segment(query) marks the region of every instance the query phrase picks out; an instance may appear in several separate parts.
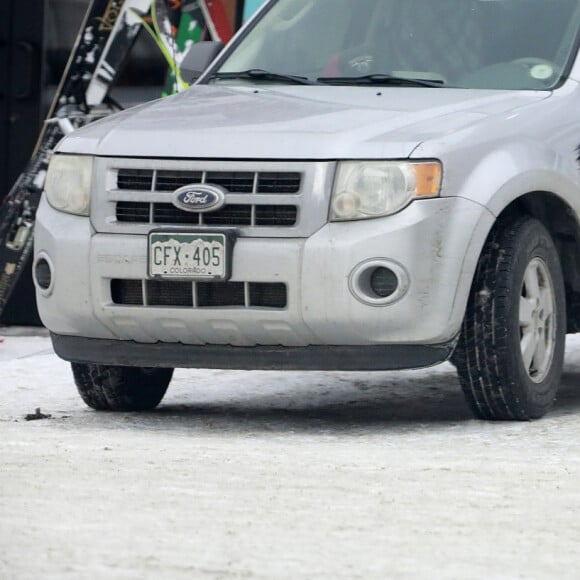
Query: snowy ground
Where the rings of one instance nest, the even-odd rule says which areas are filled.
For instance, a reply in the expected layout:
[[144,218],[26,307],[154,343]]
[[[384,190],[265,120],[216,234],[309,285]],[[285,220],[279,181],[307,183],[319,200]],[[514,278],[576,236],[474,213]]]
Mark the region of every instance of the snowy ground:
[[[580,338],[569,338],[566,370],[559,400],[549,416],[535,423],[495,424],[474,421],[469,415],[450,364],[426,371],[372,374],[179,371],[161,408],[148,414],[100,414],[85,408],[75,391],[67,364],[56,358],[45,336],[22,336],[0,329],[0,488],[0,579],[278,578],[579,578],[580,571]],[[27,422],[23,417],[38,407],[53,418]]]

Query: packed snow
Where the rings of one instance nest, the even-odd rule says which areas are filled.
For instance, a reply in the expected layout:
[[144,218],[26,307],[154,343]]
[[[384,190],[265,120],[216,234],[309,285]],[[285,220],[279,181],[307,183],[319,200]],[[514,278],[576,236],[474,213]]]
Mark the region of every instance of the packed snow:
[[[0,328],[0,575],[1,579],[286,578],[578,578],[580,559],[580,338],[569,337],[565,375],[554,411],[541,421],[526,423],[486,423],[472,419],[450,364],[426,370],[394,373],[295,373],[178,370],[163,404],[155,412],[107,414],[88,410],[77,395],[68,364],[55,357],[47,335]],[[44,418],[26,421],[38,408]]]

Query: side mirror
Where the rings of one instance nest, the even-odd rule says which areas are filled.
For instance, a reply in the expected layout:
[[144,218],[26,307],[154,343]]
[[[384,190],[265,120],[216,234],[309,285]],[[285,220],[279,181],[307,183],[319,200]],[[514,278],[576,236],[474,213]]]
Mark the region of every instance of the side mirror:
[[188,83],[192,83],[200,77],[205,70],[224,48],[223,42],[209,41],[203,41],[193,44],[185,56],[180,66],[180,70],[183,80]]

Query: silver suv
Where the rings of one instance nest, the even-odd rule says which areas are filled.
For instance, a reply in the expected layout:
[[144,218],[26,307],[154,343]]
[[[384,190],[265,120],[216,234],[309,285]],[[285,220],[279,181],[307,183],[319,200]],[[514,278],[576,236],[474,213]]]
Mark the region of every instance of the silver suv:
[[452,359],[468,401],[478,418],[530,420],[546,413],[555,397],[563,362],[565,334],[580,328],[580,262],[578,217],[580,209],[580,62],[577,57],[580,2],[572,0],[270,0],[186,93],[122,112],[71,134],[61,143],[51,163],[36,228],[35,274],[40,312],[58,354],[71,363],[80,395],[90,407],[103,410],[153,409],[163,397],[175,367],[239,369],[321,369],[371,371],[428,366]]

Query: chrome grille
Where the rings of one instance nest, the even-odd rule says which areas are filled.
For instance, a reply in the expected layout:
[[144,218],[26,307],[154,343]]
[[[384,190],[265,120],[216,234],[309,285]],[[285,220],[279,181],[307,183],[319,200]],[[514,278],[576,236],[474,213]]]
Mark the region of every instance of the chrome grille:
[[[291,195],[299,192],[301,185],[301,174],[295,172],[179,171],[130,169],[120,169],[117,173],[117,189],[124,191],[134,191],[171,193],[183,186],[195,183],[211,183],[225,188],[229,194],[248,194]],[[228,204],[221,209],[214,212],[186,212],[176,207],[171,203],[155,203],[121,201],[116,204],[116,218],[118,222],[130,223],[180,225],[236,226],[241,227],[293,227],[296,223],[298,212],[296,205]]]
[[235,205],[227,206],[217,211],[206,214],[195,212],[186,212],[181,210],[170,204],[154,204],[153,209],[153,216],[152,223],[163,224],[216,225],[228,226],[229,225],[251,225],[251,206],[245,205]]
[[292,226],[296,223],[297,217],[297,210],[296,206],[276,206],[265,205],[261,206],[257,206],[255,216],[255,226],[265,226],[288,227]]
[[152,190],[154,173],[152,170],[130,169],[120,169],[117,175],[117,188],[120,190],[131,190],[148,191]]
[[218,185],[233,193],[262,194],[295,194],[300,191],[301,183],[301,174],[294,172],[252,172],[220,171],[219,172],[146,170],[138,169],[119,169],[117,175],[117,189],[122,190],[172,192],[183,186],[198,183],[205,183]]
[[116,208],[116,217],[119,222],[142,223],[146,223],[150,222],[151,204],[140,202],[118,202]]
[[256,206],[238,204],[228,205],[218,211],[206,213],[182,211],[171,204],[151,204],[140,202],[117,202],[116,217],[119,222],[132,223],[144,223],[178,225],[238,226],[287,227],[295,225],[297,218],[297,206],[262,205]]
[[195,183],[200,183],[203,177],[203,172],[170,171],[157,171],[155,175],[155,185],[153,188],[153,179],[151,183],[151,188],[154,190],[164,192],[172,192],[181,187]]
[[200,214],[201,223],[216,226],[247,226],[252,225],[252,206],[246,205],[228,205],[216,211],[205,214]]
[[219,308],[230,307],[284,309],[287,305],[287,289],[284,283],[232,282],[189,282],[165,280],[142,280],[112,279],[111,284],[111,297],[114,304],[128,306],[154,306],[176,308]]
[[[256,193],[260,193],[259,189],[254,192],[256,175],[254,173],[246,172],[208,172],[204,180],[208,183],[214,184],[223,187],[230,192],[247,194]],[[295,193],[299,190],[300,182],[298,179],[298,186],[296,190],[289,193]]]
[[[146,235],[153,227],[202,227],[206,228],[235,227],[240,237],[289,238],[305,238],[313,234],[327,223],[329,201],[336,163],[331,161],[298,161],[161,159],[121,158],[97,157],[93,185],[93,203],[91,209],[91,222],[97,233]],[[187,212],[173,206],[173,192],[183,186],[197,183],[216,184],[226,189],[225,206],[214,212]]]
[[295,173],[277,173],[272,172],[268,173],[260,173],[258,176],[258,180],[257,193],[278,194],[290,194],[297,193],[300,188],[300,175]]

